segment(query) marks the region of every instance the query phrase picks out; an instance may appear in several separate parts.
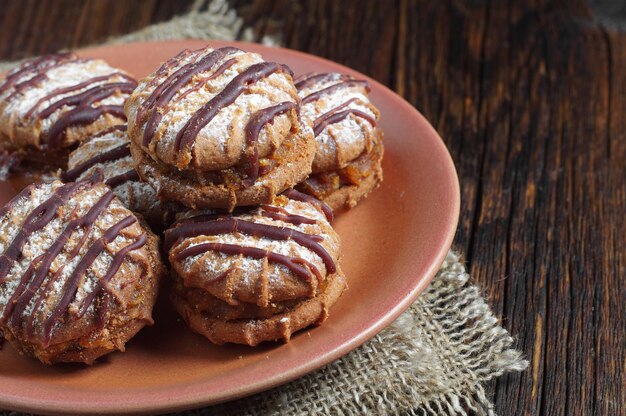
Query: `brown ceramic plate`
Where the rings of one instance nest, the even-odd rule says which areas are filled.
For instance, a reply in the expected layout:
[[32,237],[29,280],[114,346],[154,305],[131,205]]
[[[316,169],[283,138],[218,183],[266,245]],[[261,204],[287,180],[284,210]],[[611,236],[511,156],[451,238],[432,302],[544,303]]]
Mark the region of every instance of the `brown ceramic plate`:
[[[362,344],[392,322],[425,288],[442,262],[451,244],[459,214],[459,187],[454,165],[442,141],[432,127],[414,108],[393,92],[369,78],[372,87],[371,98],[382,112],[381,124],[385,134],[384,184],[354,209],[338,217],[334,223],[343,241],[344,254],[342,266],[348,278],[349,289],[332,309],[330,318],[322,325],[296,334],[288,344],[267,344],[254,348],[239,346],[215,346],[187,329],[164,301],[156,312],[156,325],[145,329],[127,345],[127,352],[111,354],[92,367],[77,365],[45,366],[34,360],[22,357],[8,344],[0,352],[0,408],[46,413],[144,413],[174,411],[235,399],[279,385],[319,368]],[[101,47],[80,51],[81,55],[101,58],[140,77],[147,75],[163,61],[185,48],[198,48],[206,45],[223,46],[225,42],[173,41]],[[297,74],[312,71],[341,71],[363,78],[367,77],[327,60],[290,50],[229,42],[247,50],[259,52],[267,59],[287,63]],[[0,182],[0,203],[5,202],[16,192],[19,185]]]

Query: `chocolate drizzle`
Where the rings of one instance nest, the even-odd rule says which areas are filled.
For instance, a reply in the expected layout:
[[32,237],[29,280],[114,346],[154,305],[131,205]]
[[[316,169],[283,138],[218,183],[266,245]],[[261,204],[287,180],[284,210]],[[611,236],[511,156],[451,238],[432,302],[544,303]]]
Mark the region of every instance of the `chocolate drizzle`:
[[101,105],[97,107],[92,107],[93,104],[110,96],[118,92],[122,93],[129,94],[134,90],[136,84],[131,82],[121,82],[119,83],[113,83],[95,87],[73,96],[66,97],[56,102],[39,114],[44,118],[63,106],[68,105],[68,106],[75,105],[73,109],[61,115],[48,131],[47,138],[47,144],[49,148],[56,148],[60,146],[66,131],[69,127],[89,124],[94,122],[101,116],[105,114],[110,114],[125,121],[126,117],[124,111],[123,105]]
[[315,224],[318,222],[316,220],[302,216],[289,213],[288,211],[280,207],[271,205],[261,205],[261,215],[279,221],[290,223],[295,225],[308,224]]
[[182,60],[185,59],[191,55],[196,54],[196,55],[202,50],[196,50],[192,52],[189,48],[183,50],[173,57],[170,58],[163,63],[155,73],[155,78],[151,81],[157,83],[159,78],[171,68],[177,64]]
[[[185,239],[203,235],[208,236],[238,233],[260,238],[281,241],[286,241],[290,240],[310,250],[320,257],[324,264],[328,274],[335,273],[337,269],[333,259],[320,242],[324,241],[322,236],[304,233],[295,229],[254,222],[225,215],[214,214],[212,215],[201,215],[202,220],[193,217],[188,220],[179,224],[165,232],[164,249],[169,252],[173,246],[178,244]],[[287,267],[299,276],[306,278],[312,273],[321,281],[319,271],[314,265],[298,257],[289,257],[261,249],[228,244],[209,243],[198,245],[184,249],[175,256],[176,260],[180,260],[212,250],[232,254],[248,255],[254,258],[260,258],[267,257],[269,261],[277,262]],[[264,205],[262,215],[271,217],[276,215],[276,219],[294,224],[316,224],[315,220],[292,214],[279,207]],[[303,263],[310,271],[303,275]],[[227,251],[222,251],[225,246]]]
[[[38,291],[48,275],[50,266],[54,260],[60,253],[64,247],[72,233],[79,227],[90,227],[98,216],[108,205],[114,196],[110,191],[105,194],[99,200],[84,217],[72,219],[46,252],[39,257],[39,261],[34,261],[30,264],[29,268],[37,263],[35,271],[32,273],[27,272],[22,275],[20,282],[5,310],[3,319],[7,319],[11,315],[11,325],[18,326],[22,318],[23,312]],[[47,293],[41,293],[40,296],[45,297]],[[80,244],[84,243],[84,239]],[[37,311],[33,308],[33,312]]]
[[18,82],[23,77],[32,71],[36,75],[50,68],[57,66],[64,61],[72,58],[75,56],[68,53],[64,54],[59,54],[42,56],[28,61],[9,73],[7,77],[2,82],[0,85],[0,97]]
[[[357,119],[363,119],[375,129],[377,122],[377,111],[373,109],[368,99],[361,94],[355,96],[356,91],[348,91],[350,98],[340,104],[336,105],[320,115],[320,108],[333,104],[340,100],[344,95],[336,92],[340,89],[355,86],[363,86],[368,93],[369,87],[366,81],[357,80],[347,75],[336,73],[316,74],[312,73],[304,76],[296,83],[300,96],[304,95],[303,89],[310,87],[311,92],[301,100],[302,105],[313,103],[308,111],[317,116],[312,122],[313,131],[315,138],[323,133],[328,126],[339,123],[348,118],[360,128],[366,141],[366,150],[369,150],[370,134],[365,130],[366,125]],[[328,139],[335,141],[334,150],[340,164],[343,143],[337,141],[337,136],[328,131]],[[316,101],[326,95],[336,93],[330,99],[321,103]],[[324,147],[328,147],[323,140],[318,139],[318,144]],[[313,180],[306,180],[307,184]],[[357,104],[351,108],[352,103]]]
[[127,125],[125,124],[119,124],[107,128],[98,132],[90,137],[90,140],[102,137],[111,133],[116,132],[126,132],[127,130]]
[[[68,182],[74,181],[90,169],[95,166],[102,163],[113,162],[130,156],[130,152],[129,143],[125,143],[114,148],[99,154],[77,165],[72,169],[62,173],[61,177],[63,181]],[[139,181],[139,175],[133,168],[121,174],[111,177],[105,181],[105,184],[113,188],[129,181]],[[117,125],[98,133],[94,138],[100,137],[115,131],[126,131],[126,125]]]
[[86,298],[79,312],[78,317],[82,317],[87,311],[94,300],[97,297],[101,294],[103,290],[115,274],[119,269],[126,255],[130,252],[144,246],[147,241],[147,237],[145,234],[141,234],[139,238],[134,242],[124,247],[115,254],[107,272],[103,277],[98,280],[96,290],[92,291]]
[[314,121],[314,135],[317,136],[329,125],[337,123],[343,120],[352,114],[353,115],[364,119],[370,123],[374,128],[376,125],[376,121],[373,117],[366,113],[357,109],[350,108],[350,109],[339,111],[335,108],[319,117]]
[[45,227],[57,214],[57,209],[68,201],[70,197],[79,186],[77,183],[72,183],[57,188],[49,198],[33,210],[26,218],[11,243],[0,257],[0,284],[5,280],[12,266],[21,254],[21,251],[29,236],[33,233]]
[[[128,216],[105,231],[102,237],[95,241],[88,249],[67,280],[63,290],[63,296],[43,325],[46,342],[49,342],[53,327],[66,311],[71,302],[74,298],[78,289],[80,278],[85,275],[88,269],[99,255],[103,252],[106,246],[116,238],[123,229],[133,224],[138,220],[132,215]],[[109,267],[109,272],[113,269],[115,274],[120,265],[112,263]]]
[[97,164],[115,161],[130,156],[129,143],[125,143],[105,152],[99,154],[79,164],[74,168],[62,173],[61,177],[64,182],[69,182],[74,181],[78,178],[85,172]]
[[[194,75],[211,70],[215,64],[225,57],[240,51],[239,49],[232,47],[227,47],[214,50],[196,62],[188,63],[177,70],[156,87],[151,94],[142,105],[137,117],[137,121],[141,123],[148,112],[150,112],[143,134],[143,145],[148,146],[151,141],[162,118],[162,113],[158,110],[169,103],[172,98],[191,80]],[[222,72],[226,70],[228,68],[223,68]]]
[[196,54],[200,51],[198,50],[192,52],[190,49],[183,49],[180,53],[164,62],[155,73],[155,75],[147,85],[149,87],[154,87],[159,82],[161,77],[168,71],[182,60],[188,57],[193,54]]
[[262,128],[268,123],[272,122],[275,117],[297,108],[296,104],[292,102],[282,102],[282,103],[260,110],[252,115],[246,126],[246,140],[247,148],[246,152],[248,164],[247,179],[243,181],[244,188],[253,185],[259,175],[259,162],[257,142]]
[[336,269],[332,258],[319,242],[323,241],[322,237],[315,235],[306,234],[293,229],[257,223],[235,218],[230,218],[226,219],[221,219],[200,223],[192,223],[184,224],[168,231],[166,234],[164,245],[167,251],[177,242],[183,239],[201,235],[217,235],[229,233],[240,233],[261,238],[266,238],[274,240],[292,240],[302,246],[307,248],[317,254],[323,261],[326,267],[330,273],[334,273]]
[[28,90],[30,88],[38,86],[44,80],[49,79],[45,73],[40,73],[29,79],[15,84],[13,87],[13,91],[3,99],[7,101],[10,101],[19,95],[21,95],[24,90]]
[[[135,81],[131,78],[124,74],[119,72],[92,78],[78,84],[67,87],[59,88],[51,92],[37,101],[25,114],[25,118],[31,117],[39,107],[43,103],[50,100],[59,95],[62,95],[81,90],[97,83],[108,80],[114,77],[120,77],[127,80],[127,82],[133,83],[136,85]],[[42,115],[40,112],[39,117],[44,118],[48,115]],[[55,107],[50,113],[55,111],[60,107]],[[46,108],[49,112],[50,107]]]
[[323,81],[330,80],[346,81],[355,79],[348,75],[332,72],[330,73],[313,73],[305,74],[300,76],[294,80],[295,87],[300,91],[310,86]]
[[303,193],[298,191],[294,189],[289,189],[280,194],[285,196],[290,199],[311,204],[321,210],[329,222],[332,222],[334,218],[333,213],[330,207],[321,201],[314,197]]
[[[196,85],[186,90],[178,96],[176,102],[182,101],[185,97],[191,93],[199,90],[205,86],[207,82],[218,77],[223,74],[226,70],[232,66],[238,61],[235,57],[224,62],[215,72],[208,76],[197,81]],[[164,111],[168,110],[172,103],[171,103],[166,106]]]
[[331,93],[343,88],[360,87],[365,88],[369,93],[369,87],[367,81],[350,79],[332,85],[328,87],[322,89],[308,95],[301,99],[301,104],[303,105],[313,101],[319,99],[322,95]]
[[298,276],[307,281],[311,280],[310,272],[314,274],[320,283],[323,279],[315,266],[302,258],[286,256],[266,250],[253,247],[245,247],[236,245],[217,243],[205,243],[187,248],[178,253],[175,259],[179,261],[191,256],[199,255],[208,251],[214,251],[231,255],[244,255],[256,259],[268,258],[268,261],[280,264],[286,267]]
[[[22,327],[29,337],[34,337],[34,319],[42,305],[50,304],[52,286],[57,287],[64,269],[81,251],[98,217],[103,214],[114,198],[114,194],[109,190],[100,196],[84,215],[77,216],[77,205],[72,213],[66,214],[71,219],[45,252],[33,259],[20,277],[16,287],[6,305],[0,321],[9,322],[16,330]],[[58,215],[61,207],[82,190],[94,186],[91,180],[65,184],[55,189],[50,197],[32,210],[22,223],[20,229],[0,258],[0,285],[4,282],[13,265],[21,256],[24,245],[32,234],[42,229]],[[43,323],[44,347],[50,344],[56,323],[68,312],[68,307],[75,298],[82,280],[93,263],[101,253],[105,252],[107,244],[113,242],[124,229],[138,221],[133,215],[129,215],[106,230],[100,238],[91,243],[59,291],[60,298],[54,305],[50,305],[51,311]],[[137,239],[115,253],[104,276],[98,279],[96,289],[87,294],[81,305],[78,318],[83,316],[92,304],[95,304],[97,317],[105,315],[108,301],[95,302],[95,298],[103,298],[102,294],[111,278],[116,274],[128,253],[145,245],[147,238],[142,233]],[[68,254],[68,259],[51,275],[50,268],[55,260],[65,248],[71,236],[81,229],[82,233],[81,238]],[[30,187],[21,192],[0,214],[7,215],[19,200],[31,194],[34,188]]]
[[[104,114],[109,114],[125,120],[123,105],[103,105],[96,107],[92,105],[118,92],[129,94],[136,86],[136,82],[124,73],[118,72],[113,72],[106,75],[98,76],[67,87],[58,88],[40,98],[36,102],[24,115],[24,119],[29,119],[36,115],[41,119],[47,118],[64,107],[74,107],[59,116],[47,133],[46,143],[41,144],[43,148],[55,149],[61,146],[64,135],[69,127],[89,124],[95,121]],[[0,96],[10,92],[3,100],[9,101],[27,90],[36,87],[49,78],[48,74],[51,69],[70,63],[86,62],[69,54],[61,54],[41,57],[30,61],[18,68],[7,76],[0,86]],[[46,108],[38,110],[44,103],[53,101],[57,97],[66,96],[50,104]],[[118,82],[106,82],[113,79],[122,79]]]
[[112,188],[114,188],[118,186],[129,181],[139,181],[140,178],[136,170],[132,169],[119,175],[114,176],[106,180],[104,183]]
[[279,71],[291,71],[283,65],[272,62],[262,62],[250,66],[245,70],[233,78],[225,88],[204,105],[189,119],[185,125],[178,133],[175,139],[175,150],[180,151],[192,144],[197,135],[215,116],[220,110],[233,103],[250,85]]

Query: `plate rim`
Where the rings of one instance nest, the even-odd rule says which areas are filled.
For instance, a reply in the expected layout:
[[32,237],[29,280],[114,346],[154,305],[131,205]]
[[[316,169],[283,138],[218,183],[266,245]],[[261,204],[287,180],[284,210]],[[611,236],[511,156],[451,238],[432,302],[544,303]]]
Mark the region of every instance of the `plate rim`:
[[[272,377],[253,382],[224,394],[207,396],[196,390],[189,389],[186,393],[175,397],[164,397],[157,401],[153,400],[136,402],[113,400],[109,400],[110,408],[103,411],[103,402],[96,403],[85,401],[73,402],[37,399],[0,392],[0,408],[4,407],[11,410],[55,414],[101,414],[120,413],[131,414],[178,411],[217,404],[244,397],[270,389],[294,380],[312,372],[334,361],[361,346],[389,325],[411,305],[430,283],[439,269],[451,247],[459,221],[460,207],[460,188],[458,176],[453,160],[443,140],[434,128],[420,112],[396,92],[370,77],[344,65],[307,53],[287,48],[237,41],[190,39],[133,42],[114,46],[125,47],[131,45],[146,46],[165,44],[181,44],[191,48],[193,43],[200,47],[207,44],[222,45],[239,45],[243,50],[247,47],[260,48],[269,48],[317,62],[324,65],[331,65],[357,74],[384,93],[389,94],[407,111],[414,115],[436,139],[436,145],[443,156],[444,171],[451,181],[451,208],[445,220],[448,227],[437,255],[430,261],[423,278],[392,308],[382,315],[371,325],[331,351],[324,351],[311,360]],[[98,45],[98,46],[76,49],[77,53],[97,54],[97,50],[110,48],[114,45]],[[193,382],[196,387],[205,383]]]

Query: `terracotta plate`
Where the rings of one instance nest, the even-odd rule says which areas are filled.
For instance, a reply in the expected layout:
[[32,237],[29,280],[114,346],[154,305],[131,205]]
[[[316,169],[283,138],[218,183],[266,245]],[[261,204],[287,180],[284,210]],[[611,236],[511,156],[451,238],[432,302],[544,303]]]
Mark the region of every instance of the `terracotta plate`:
[[[215,346],[187,329],[163,301],[156,312],[156,325],[144,330],[128,344],[126,353],[113,353],[92,367],[77,365],[45,366],[34,360],[19,356],[9,344],[0,351],[0,408],[46,413],[144,413],[180,410],[226,401],[264,390],[297,378],[336,359],[362,344],[389,324],[410,305],[432,278],[450,246],[457,223],[459,210],[459,189],[454,165],[443,143],[429,123],[410,105],[390,90],[369,78],[372,89],[371,97],[382,113],[382,127],[385,133],[384,184],[355,209],[339,217],[334,223],[343,240],[344,254],[342,266],[348,278],[349,289],[331,311],[331,317],[321,326],[300,332],[287,344],[268,344],[255,348],[239,346]],[[140,77],[147,75],[163,61],[185,48],[198,48],[206,45],[223,46],[224,42],[175,41],[102,47],[80,51],[81,55],[101,58]],[[287,63],[297,74],[312,71],[343,71],[362,78],[368,78],[347,68],[323,59],[290,50],[229,42],[247,50],[259,52],[267,59]],[[0,202],[6,202],[16,191],[16,184],[0,183]]]

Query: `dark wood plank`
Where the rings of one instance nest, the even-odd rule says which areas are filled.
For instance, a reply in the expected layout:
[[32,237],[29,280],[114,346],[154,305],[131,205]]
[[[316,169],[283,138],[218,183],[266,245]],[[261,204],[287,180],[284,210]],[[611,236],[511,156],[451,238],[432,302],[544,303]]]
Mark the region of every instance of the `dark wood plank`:
[[[287,45],[333,59],[367,73],[394,88],[418,108],[440,132],[455,159],[462,186],[462,213],[455,246],[464,252],[473,277],[483,286],[503,324],[518,338],[518,345],[527,355],[532,365],[527,372],[506,376],[491,386],[499,414],[624,414],[624,372],[625,334],[624,243],[625,177],[624,99],[626,92],[624,77],[626,34],[607,31],[596,22],[583,1],[534,1],[496,2],[484,0],[435,2],[406,0],[398,2],[373,3],[366,14],[353,2],[342,2],[344,9],[356,9],[337,26],[337,11],[324,2],[306,2],[260,1],[239,8],[261,36],[280,26],[275,21],[286,21],[282,33]],[[383,38],[396,40],[393,55],[382,52],[375,64],[363,58],[363,48]],[[387,35],[388,25],[397,24],[395,36]],[[337,48],[337,39],[353,49]]]
[[115,0],[93,0],[89,1],[73,0],[0,0],[0,60],[20,59],[28,56],[54,52],[61,49],[74,48],[89,45],[105,40],[109,37],[134,31],[153,23],[169,19],[175,14],[186,11],[193,0],[170,1],[166,0],[145,0],[137,1]]
[[598,277],[598,291],[594,314],[594,323],[596,327],[594,364],[597,376],[595,387],[595,414],[626,414],[626,343],[626,312],[625,308],[626,292],[626,251],[624,241],[626,233],[626,223],[624,213],[626,206],[626,187],[623,183],[626,179],[626,141],[626,77],[623,72],[626,67],[626,34],[622,32],[604,30],[609,66],[608,78],[610,86],[607,143],[607,182],[608,194],[601,197],[599,203],[600,220],[604,236],[601,242],[603,252],[607,254],[597,261],[602,262],[602,269]]
[[360,2],[340,2],[329,0],[298,1],[284,0],[257,1],[233,0],[232,2],[246,22],[255,29],[257,40],[269,35],[279,36],[286,47],[309,52],[347,65],[357,70],[365,72],[386,84],[391,84],[394,71],[395,42],[399,17],[398,0],[372,0],[367,2],[367,7],[363,7]]

